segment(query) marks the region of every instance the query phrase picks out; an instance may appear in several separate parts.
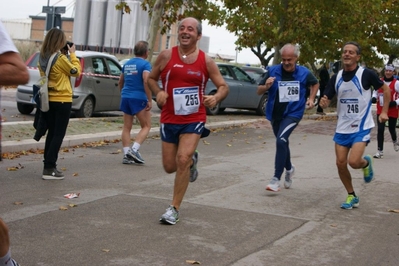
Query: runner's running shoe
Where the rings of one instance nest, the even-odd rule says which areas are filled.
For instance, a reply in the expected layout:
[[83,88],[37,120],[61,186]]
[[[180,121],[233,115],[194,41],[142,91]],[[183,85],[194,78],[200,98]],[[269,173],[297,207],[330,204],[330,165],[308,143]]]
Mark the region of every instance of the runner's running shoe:
[[373,157],[373,158],[382,159],[383,157],[383,151],[377,151],[377,152]]
[[284,186],[287,189],[289,189],[292,183],[292,179],[294,175],[295,171],[295,166],[292,164],[291,170],[288,171],[286,170]]
[[190,182],[194,182],[197,178],[198,176],[198,172],[197,168],[198,158],[199,154],[197,150],[196,150],[192,156],[193,164],[190,168]]
[[175,208],[175,207],[170,205],[166,210],[166,212],[161,216],[160,221],[161,223],[174,225],[175,224],[179,221],[179,213]]
[[126,155],[124,155],[123,160],[123,164],[135,164],[135,161]]
[[135,151],[131,149],[130,148],[126,155],[128,157],[131,159],[135,160],[133,161],[139,164],[144,164],[145,162],[140,153],[138,152],[140,151]]
[[366,183],[370,183],[373,179],[374,177],[373,168],[373,164],[372,159],[370,155],[366,155],[365,157],[364,155],[364,159],[368,161],[368,166],[364,168],[363,169],[364,176],[364,180]]
[[348,209],[357,208],[359,205],[359,197],[356,197],[352,195],[348,195],[346,201],[347,202],[342,203],[341,206],[342,209]]
[[275,192],[279,192],[280,190],[280,180],[278,178],[274,177],[273,177],[268,185],[267,184],[266,190],[272,191]]

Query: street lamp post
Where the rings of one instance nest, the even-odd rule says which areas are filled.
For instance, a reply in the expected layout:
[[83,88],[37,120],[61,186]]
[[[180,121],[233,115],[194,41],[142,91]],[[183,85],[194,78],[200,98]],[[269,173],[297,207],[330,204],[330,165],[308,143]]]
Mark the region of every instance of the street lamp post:
[[238,49],[236,46],[235,51],[236,51],[235,62],[237,65],[238,61],[237,63],[238,57]]

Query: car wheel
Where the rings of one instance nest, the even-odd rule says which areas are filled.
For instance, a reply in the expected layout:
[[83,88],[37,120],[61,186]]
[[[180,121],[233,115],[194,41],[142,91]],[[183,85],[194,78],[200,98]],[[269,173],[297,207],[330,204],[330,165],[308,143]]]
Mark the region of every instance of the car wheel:
[[88,118],[92,116],[93,115],[94,107],[94,101],[92,97],[87,97],[83,103],[80,109],[79,110],[75,112],[76,116],[76,117],[81,118]]
[[266,105],[268,98],[268,96],[269,95],[265,94],[262,96],[257,109],[256,110],[256,114],[258,115],[265,116],[266,114]]
[[23,104],[21,103],[17,103],[17,108],[20,113],[26,115],[30,114],[33,110],[35,108],[34,105]]
[[[220,102],[218,103],[212,108],[210,108],[206,107],[206,114],[209,115],[215,115],[220,114],[218,113],[222,111],[220,107]],[[215,93],[216,92],[212,92],[208,95],[214,95]]]

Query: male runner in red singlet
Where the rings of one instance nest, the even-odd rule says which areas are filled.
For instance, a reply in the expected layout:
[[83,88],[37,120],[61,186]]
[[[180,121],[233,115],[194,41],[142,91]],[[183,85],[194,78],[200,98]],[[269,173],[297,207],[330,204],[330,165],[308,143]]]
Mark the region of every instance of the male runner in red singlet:
[[[224,99],[228,93],[228,87],[214,61],[202,51],[197,48],[197,43],[202,35],[202,25],[197,19],[190,17],[182,20],[179,25],[178,32],[179,45],[163,51],[158,56],[149,77],[148,82],[151,90],[156,96],[157,105],[162,106],[160,131],[162,142],[163,167],[168,174],[176,171],[172,203],[161,217],[160,222],[167,224],[174,224],[179,221],[179,209],[190,181],[195,181],[198,175],[197,167],[198,155],[196,148],[201,137],[209,134],[209,130],[205,129],[206,115],[206,107],[211,108]],[[215,95],[204,95],[206,84],[209,77],[218,89]],[[159,88],[158,81],[161,76],[163,89]]]

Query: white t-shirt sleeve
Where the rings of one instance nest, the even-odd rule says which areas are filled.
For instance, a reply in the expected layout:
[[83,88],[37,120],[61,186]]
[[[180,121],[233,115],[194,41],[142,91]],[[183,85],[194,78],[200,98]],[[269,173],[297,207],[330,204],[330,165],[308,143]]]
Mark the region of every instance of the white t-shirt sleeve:
[[10,37],[1,21],[0,22],[0,54],[2,54],[8,52],[14,52],[18,53],[18,51]]
[[378,94],[377,90],[373,90],[372,96],[373,98],[377,98]]
[[398,79],[395,83],[395,90],[396,94],[394,98],[394,101],[395,99],[397,105],[399,106],[399,81]]

